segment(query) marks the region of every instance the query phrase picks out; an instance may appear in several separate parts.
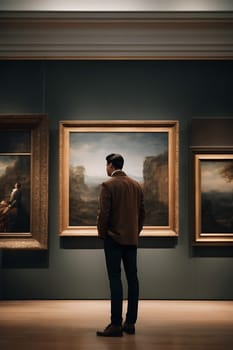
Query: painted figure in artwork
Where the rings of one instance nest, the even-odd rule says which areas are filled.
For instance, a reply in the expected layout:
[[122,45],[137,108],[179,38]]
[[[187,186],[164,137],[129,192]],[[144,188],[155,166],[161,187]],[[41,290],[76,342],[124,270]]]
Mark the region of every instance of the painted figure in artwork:
[[3,199],[0,203],[0,232],[20,232],[22,228],[22,224],[24,213],[23,215],[22,204],[22,195],[21,184],[18,182],[16,182],[10,194],[9,199],[8,201],[4,200]]

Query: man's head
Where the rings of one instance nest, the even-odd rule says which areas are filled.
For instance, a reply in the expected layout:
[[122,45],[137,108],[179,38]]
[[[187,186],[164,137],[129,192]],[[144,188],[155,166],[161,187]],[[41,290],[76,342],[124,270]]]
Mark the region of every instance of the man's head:
[[123,167],[124,162],[124,158],[119,154],[111,153],[113,154],[109,154],[106,158],[107,164],[107,173],[110,177],[111,176],[112,172],[116,170],[121,170]]

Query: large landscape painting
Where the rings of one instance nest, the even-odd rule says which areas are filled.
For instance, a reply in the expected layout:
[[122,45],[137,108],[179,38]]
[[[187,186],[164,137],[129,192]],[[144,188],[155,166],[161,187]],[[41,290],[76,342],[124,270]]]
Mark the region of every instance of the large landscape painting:
[[59,136],[59,235],[64,236],[96,236],[98,231],[96,227],[100,192],[102,183],[109,179],[106,172],[106,156],[112,153],[120,153],[125,160],[123,169],[127,175],[136,180],[143,187],[146,218],[141,236],[177,236],[179,227],[178,218],[178,168],[179,148],[178,144],[179,128],[178,122],[174,120],[96,120],[66,120],[60,121]]
[[113,132],[109,133],[103,132],[94,133],[90,132],[70,132],[69,159],[69,226],[75,226],[96,225],[96,218],[98,206],[98,199],[101,183],[107,180],[106,167],[106,155],[113,153],[118,153],[122,154],[125,160],[124,171],[131,177],[138,181],[143,188],[145,199],[146,219],[145,226],[168,226],[168,132]]

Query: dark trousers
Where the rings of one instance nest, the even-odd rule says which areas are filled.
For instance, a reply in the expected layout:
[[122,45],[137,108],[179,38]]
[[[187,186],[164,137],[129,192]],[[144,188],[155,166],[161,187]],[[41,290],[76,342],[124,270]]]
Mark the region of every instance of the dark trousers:
[[106,237],[104,240],[104,247],[106,263],[110,287],[111,297],[111,322],[116,325],[122,325],[122,312],[123,294],[123,290],[121,278],[121,262],[122,260],[126,276],[128,287],[128,301],[126,317],[126,322],[132,324],[136,323],[137,317],[138,308],[139,290],[139,284],[137,274],[137,247],[134,245],[121,245],[116,242],[110,237]]

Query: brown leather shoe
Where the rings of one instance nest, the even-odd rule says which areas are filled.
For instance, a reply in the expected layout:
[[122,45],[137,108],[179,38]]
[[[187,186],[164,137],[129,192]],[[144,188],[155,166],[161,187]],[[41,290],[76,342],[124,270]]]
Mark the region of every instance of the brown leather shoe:
[[125,322],[123,325],[122,330],[122,331],[128,334],[135,334],[135,326],[134,324],[130,324]]
[[103,331],[97,331],[96,334],[97,336],[108,337],[119,337],[123,336],[122,328],[121,326],[117,326],[113,324],[109,324]]

